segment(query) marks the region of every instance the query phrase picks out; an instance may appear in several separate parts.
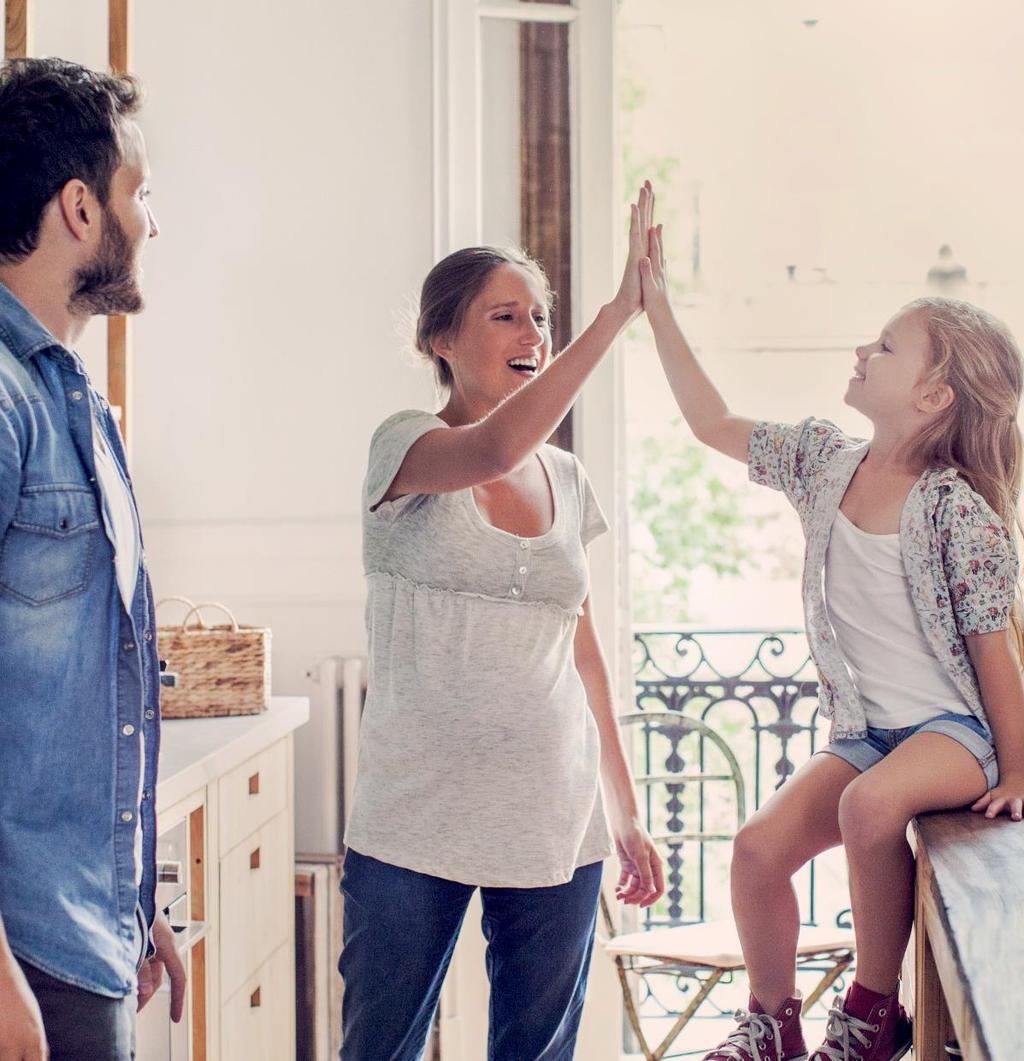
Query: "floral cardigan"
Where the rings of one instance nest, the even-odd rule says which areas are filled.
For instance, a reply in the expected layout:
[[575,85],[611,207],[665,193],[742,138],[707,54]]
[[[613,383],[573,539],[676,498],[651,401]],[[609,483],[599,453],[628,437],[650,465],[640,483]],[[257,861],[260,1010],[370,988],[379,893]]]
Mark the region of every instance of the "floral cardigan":
[[[900,548],[913,602],[927,641],[971,711],[989,730],[977,680],[964,637],[1006,629],[1017,587],[1018,563],[1013,539],[997,515],[954,469],[926,469],[910,491],[901,516]],[[821,714],[833,720],[832,739],[864,737],[867,724],[862,704],[837,644],[824,599],[824,565],[832,524],[850,481],[869,448],[866,441],[846,436],[831,422],[809,418],[795,425],[761,422],[754,426],[749,443],[748,464],[750,480],[784,492],[800,517],[806,541],[802,591],[810,650],[819,672]]]

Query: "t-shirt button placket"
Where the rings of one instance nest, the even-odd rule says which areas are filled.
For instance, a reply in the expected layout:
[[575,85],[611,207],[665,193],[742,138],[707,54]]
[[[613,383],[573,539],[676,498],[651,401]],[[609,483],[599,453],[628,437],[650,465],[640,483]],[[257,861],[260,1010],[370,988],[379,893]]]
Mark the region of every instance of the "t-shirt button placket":
[[530,547],[530,543],[528,539],[519,539],[519,549],[522,554],[516,568],[511,589],[511,595],[516,598],[521,598],[524,588],[525,577],[528,572],[528,564],[526,554]]

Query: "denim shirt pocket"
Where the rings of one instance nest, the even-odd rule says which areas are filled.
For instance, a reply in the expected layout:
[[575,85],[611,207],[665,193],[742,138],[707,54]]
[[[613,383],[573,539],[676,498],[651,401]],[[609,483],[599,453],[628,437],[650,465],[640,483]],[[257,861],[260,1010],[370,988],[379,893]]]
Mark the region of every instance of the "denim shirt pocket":
[[62,600],[82,592],[88,584],[100,531],[99,516],[95,497],[89,486],[73,484],[47,484],[23,487],[17,509],[0,546],[0,590],[30,605],[39,606]]

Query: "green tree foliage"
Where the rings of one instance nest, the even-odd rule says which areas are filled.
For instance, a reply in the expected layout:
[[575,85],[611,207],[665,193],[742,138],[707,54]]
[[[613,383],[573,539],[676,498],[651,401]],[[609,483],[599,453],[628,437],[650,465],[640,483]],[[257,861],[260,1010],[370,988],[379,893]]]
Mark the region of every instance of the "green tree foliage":
[[643,438],[630,458],[631,582],[634,621],[645,623],[688,621],[693,618],[688,602],[695,573],[705,568],[719,577],[738,577],[755,568],[755,559],[745,540],[771,517],[750,515],[742,506],[742,498],[712,470],[706,448],[686,436],[677,419],[668,432]]

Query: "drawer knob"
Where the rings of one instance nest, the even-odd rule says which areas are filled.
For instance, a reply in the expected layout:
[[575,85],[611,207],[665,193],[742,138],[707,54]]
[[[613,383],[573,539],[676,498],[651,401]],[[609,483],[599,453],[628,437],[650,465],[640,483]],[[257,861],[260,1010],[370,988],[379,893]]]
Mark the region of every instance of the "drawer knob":
[[260,848],[258,847],[252,851],[250,855],[250,869],[253,870],[259,869],[261,863]]
[[250,1008],[259,1008],[261,1005],[261,990],[259,986],[250,996]]
[[248,792],[250,796],[258,795],[260,791],[260,776],[258,771],[248,778]]

